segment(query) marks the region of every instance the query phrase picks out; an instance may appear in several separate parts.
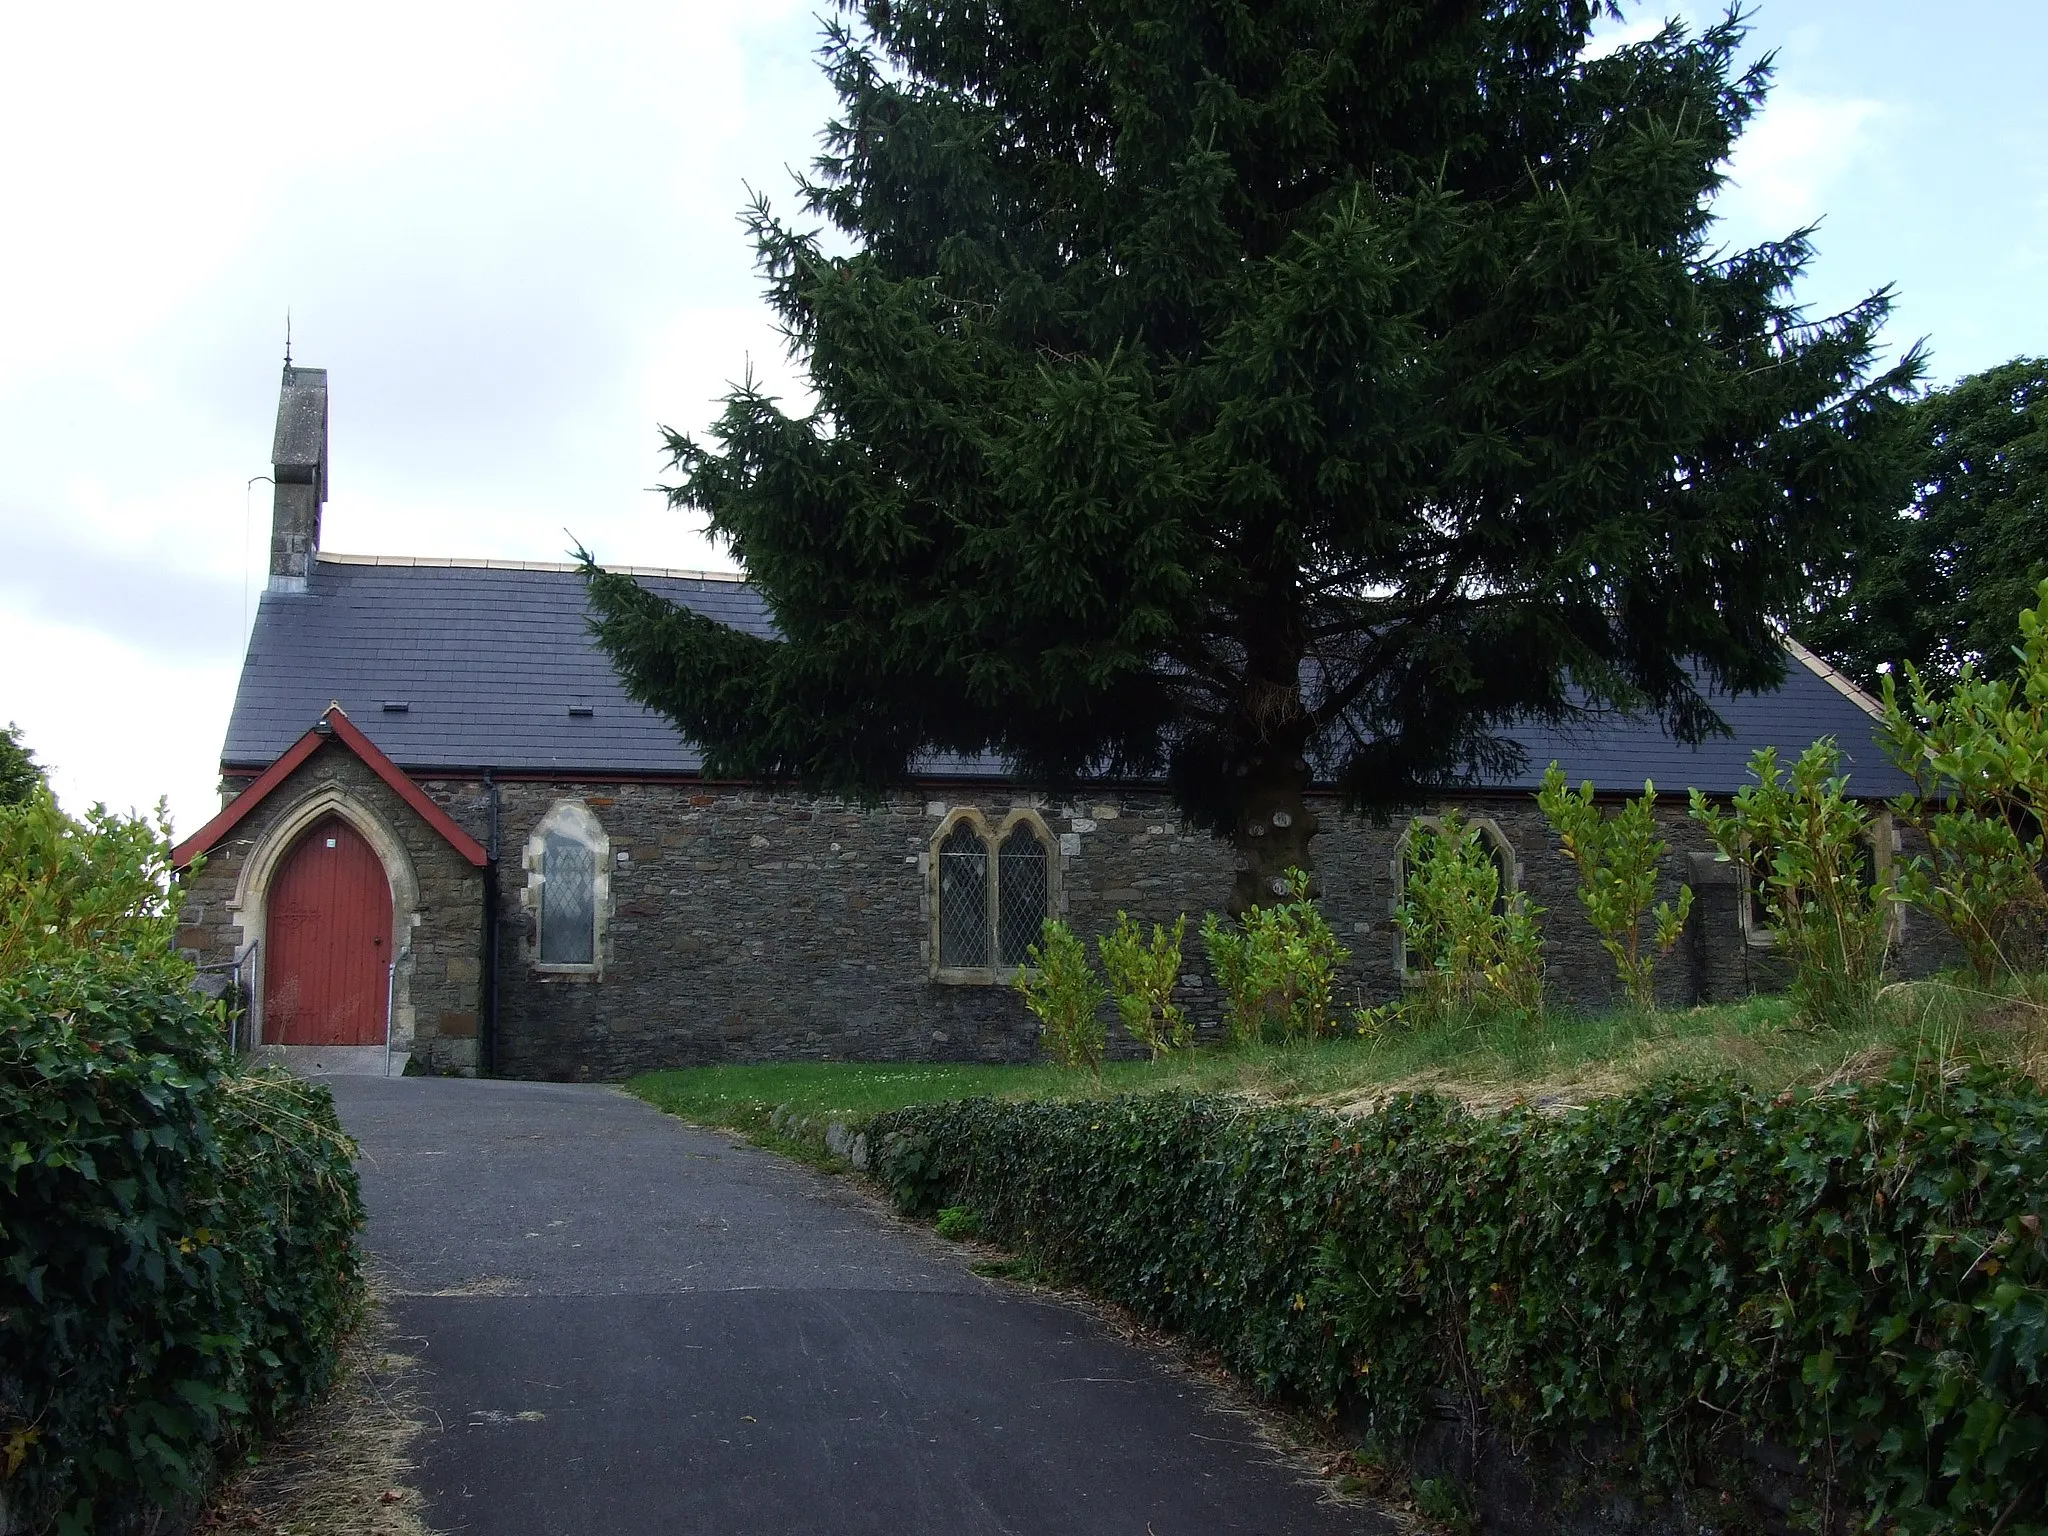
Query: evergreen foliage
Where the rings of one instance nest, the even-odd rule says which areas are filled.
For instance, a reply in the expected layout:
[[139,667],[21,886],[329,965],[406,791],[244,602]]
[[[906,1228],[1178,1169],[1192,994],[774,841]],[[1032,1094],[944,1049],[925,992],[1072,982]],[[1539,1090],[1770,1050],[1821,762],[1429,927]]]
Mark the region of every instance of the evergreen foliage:
[[1031,1013],[1040,1020],[1041,1042],[1050,1058],[1064,1067],[1088,1067],[1099,1079],[1108,1036],[1099,1011],[1110,996],[1088,962],[1085,943],[1062,921],[1050,917],[1044,921],[1040,943],[1028,947],[1026,965],[1018,969],[1012,983]]
[[1899,878],[1900,895],[1931,913],[1952,932],[1982,982],[2030,969],[2041,961],[2048,906],[2042,866],[2048,855],[2048,601],[2048,580],[2041,582],[2036,605],[2019,614],[2018,678],[1978,677],[1973,661],[1962,662],[1953,686],[1939,694],[1911,660],[1904,663],[1911,703],[1903,702],[1894,676],[1882,677],[1887,750],[1917,789],[1892,804],[1901,818],[1923,830],[1930,851],[1910,858]]
[[1337,970],[1350,958],[1309,893],[1309,877],[1304,870],[1291,869],[1283,876],[1290,900],[1247,909],[1238,925],[1226,923],[1207,913],[1201,934],[1213,974],[1227,1001],[1225,1023],[1235,1044],[1312,1042],[1335,1030],[1334,1000]]
[[1561,1116],[1524,1105],[1475,1116],[1449,1100],[1401,1095],[1372,1114],[1349,1116],[1169,1094],[1080,1103],[979,1100],[910,1106],[867,1123],[880,1174],[909,1213],[963,1208],[993,1240],[1019,1248],[1038,1271],[1082,1282],[1153,1324],[1178,1330],[1264,1394],[1350,1414],[1395,1454],[1452,1398],[1513,1445],[1548,1449],[1584,1492],[1609,1478],[1686,1494],[1675,1528],[1733,1531],[1787,1528],[1765,1497],[1790,1451],[1806,1485],[1794,1529],[2048,1534],[2048,1253],[2039,1196],[2048,1183],[2048,1105],[2033,1084],[1982,1071],[1914,1074],[1817,1093],[1761,1094],[1724,1081],[1668,1082]]
[[168,823],[94,809],[70,818],[38,780],[20,803],[0,804],[0,1529],[82,1535],[176,1526],[224,1462],[325,1386],[360,1299],[359,1200],[350,1144],[340,1131],[328,1093],[287,1074],[248,1071],[229,1048],[222,1010],[192,992],[193,969],[174,954],[176,921]]
[[[1590,779],[1573,792],[1559,764],[1552,762],[1538,794],[1539,805],[1579,874],[1579,896],[1593,926],[1613,960],[1633,1006],[1646,1010],[1655,1008],[1654,965],[1675,947],[1691,909],[1693,894],[1689,885],[1680,885],[1676,904],[1666,901],[1651,908],[1657,890],[1659,863],[1670,847],[1656,832],[1654,784],[1646,779],[1641,797],[1625,801],[1615,817],[1606,817],[1597,806]],[[1654,955],[1644,953],[1642,927],[1645,916],[1652,918]]]
[[1798,628],[1803,640],[1869,689],[1910,661],[1936,691],[1956,683],[1966,662],[1980,678],[2015,678],[2019,662],[2011,643],[2012,616],[2030,602],[2035,586],[2048,575],[2048,359],[2022,357],[1927,394],[1911,406],[1910,452],[1916,490],[1906,511],[1874,519],[1848,560],[1831,565]]
[[1401,1007],[1425,1026],[1460,1025],[1509,1017],[1535,1023],[1543,1014],[1542,909],[1522,893],[1501,891],[1501,873],[1477,829],[1452,812],[1433,825],[1418,819],[1409,828],[1403,852],[1404,874],[1395,920],[1404,940],[1405,964],[1414,986]]
[[1138,925],[1119,909],[1113,931],[1097,940],[1098,951],[1120,1019],[1130,1037],[1146,1047],[1154,1060],[1191,1042],[1191,1025],[1185,1009],[1172,998],[1181,968],[1186,920],[1181,913],[1170,930],[1155,922],[1149,943]]
[[25,1529],[74,1535],[149,1528],[150,1511],[188,1511],[227,1457],[325,1387],[360,1300],[360,1204],[350,1145],[338,1127],[327,1091],[285,1074],[245,1072],[228,1049],[219,1012],[189,990],[190,970],[173,961],[115,956],[36,964],[9,977],[0,997],[0,1499]]
[[1892,929],[1890,908],[1896,893],[1881,881],[1866,808],[1848,797],[1840,750],[1831,737],[1807,747],[1782,776],[1775,747],[1760,749],[1750,759],[1752,782],[1741,787],[1726,813],[1711,805],[1697,788],[1690,790],[1690,811],[1714,841],[1720,858],[1745,864],[1793,965],[1792,993],[1804,1018],[1818,1028],[1850,1027],[1870,1015],[1881,982]]
[[38,782],[20,803],[0,805],[0,982],[33,963],[63,960],[84,952],[130,959],[160,958],[171,954],[176,925],[172,899],[171,841],[167,809],[160,805],[155,820],[124,816],[95,804],[81,820],[63,812],[46,786]]
[[708,442],[671,433],[675,505],[703,512],[771,607],[775,637],[751,637],[590,566],[593,625],[631,690],[705,748],[707,771],[866,796],[907,778],[926,753],[994,751],[1031,778],[1163,772],[1188,817],[1236,844],[1243,864],[1231,910],[1282,898],[1318,827],[1301,794],[1313,774],[1370,809],[1511,761],[1503,726],[1607,703],[1654,710],[1685,740],[1718,726],[1698,687],[1764,688],[1783,676],[1773,618],[1799,606],[1805,575],[1859,518],[1904,499],[1885,440],[1918,360],[1872,375],[1884,292],[1829,320],[1805,318],[1791,294],[1811,251],[1804,232],[1746,251],[1717,250],[1708,209],[1735,141],[1764,98],[1768,67],[1737,70],[1738,20],[1586,55],[1598,0],[1427,6],[1408,0],[1100,0],[863,0],[831,25],[823,57],[840,102],[802,206],[838,231],[831,241],[756,204],[749,218],[770,299],[815,390],[816,408],[795,416],[752,386],[734,392]]
[[25,803],[44,782],[44,775],[33,754],[22,742],[22,732],[18,725],[10,724],[0,730],[0,808]]

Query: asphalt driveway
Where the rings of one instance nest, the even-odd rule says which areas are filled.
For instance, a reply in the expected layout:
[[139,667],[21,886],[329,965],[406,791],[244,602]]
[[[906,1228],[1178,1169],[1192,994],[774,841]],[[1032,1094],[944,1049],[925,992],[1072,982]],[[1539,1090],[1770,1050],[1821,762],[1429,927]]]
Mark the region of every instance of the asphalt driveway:
[[1194,1536],[1198,1533],[1330,1533],[1390,1530],[1377,1519],[1330,1506],[1171,1364],[1113,1336],[1082,1311],[974,1275],[949,1244],[886,1219],[843,1182],[678,1122],[613,1089],[542,1084],[344,1077],[330,1079],[344,1122],[360,1142],[371,1251],[390,1288],[403,1346],[420,1357],[429,1426],[417,1450],[430,1522],[441,1532],[520,1536],[831,1533]]

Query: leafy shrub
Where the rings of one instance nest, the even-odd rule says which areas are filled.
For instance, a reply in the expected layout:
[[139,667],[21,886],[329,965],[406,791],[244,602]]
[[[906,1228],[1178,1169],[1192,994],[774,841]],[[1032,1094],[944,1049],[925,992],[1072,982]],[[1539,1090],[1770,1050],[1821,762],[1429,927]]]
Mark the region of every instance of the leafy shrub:
[[1255,1043],[1262,1037],[1266,1007],[1265,965],[1255,964],[1250,934],[1228,926],[1213,912],[1205,915],[1201,935],[1211,974],[1225,1001],[1225,1024],[1234,1043],[1241,1045]]
[[26,802],[46,780],[30,749],[23,745],[19,725],[10,724],[0,730],[0,807],[19,805]]
[[85,950],[143,960],[172,952],[176,922],[171,895],[170,837],[166,810],[160,805],[155,821],[118,815],[96,805],[81,820],[63,813],[48,788],[37,782],[20,802],[0,805],[0,979],[11,976],[33,963],[63,960]]
[[1154,1060],[1189,1044],[1190,1028],[1185,1009],[1172,1000],[1180,970],[1186,919],[1181,914],[1170,931],[1155,923],[1149,945],[1138,926],[1120,909],[1113,933],[1098,939],[1098,950],[1115,1005],[1127,1034],[1148,1048]]
[[[1614,961],[1632,1005],[1647,1012],[1655,1007],[1654,968],[1675,947],[1691,909],[1693,892],[1681,884],[1676,905],[1666,901],[1650,909],[1656,893],[1660,861],[1670,848],[1658,835],[1654,817],[1655,785],[1646,779],[1641,797],[1625,801],[1617,814],[1609,818],[1596,806],[1591,780],[1573,792],[1557,762],[1551,762],[1538,795],[1539,805],[1579,873],[1579,897],[1601,942]],[[1654,917],[1653,956],[1643,953],[1642,926],[1645,916]]]
[[1875,879],[1875,852],[1869,841],[1869,813],[1846,795],[1847,778],[1837,772],[1841,757],[1833,738],[1822,738],[1800,754],[1787,777],[1781,776],[1774,747],[1753,753],[1748,770],[1757,781],[1737,791],[1730,813],[1719,812],[1697,789],[1691,790],[1691,812],[1715,842],[1722,858],[1746,862],[1761,884],[1763,900],[1794,968],[1792,993],[1808,1023],[1820,1028],[1850,1027],[1868,1018],[1881,982],[1890,931],[1888,907],[1893,895]]
[[1351,955],[1338,941],[1309,894],[1310,876],[1294,868],[1286,876],[1292,899],[1270,908],[1251,907],[1236,930],[1226,927],[1213,913],[1206,916],[1202,935],[1212,972],[1227,1000],[1226,1022],[1234,1041],[1242,1045],[1266,1040],[1313,1041],[1335,1030],[1333,1009],[1336,972]]
[[1085,946],[1064,922],[1049,917],[1043,924],[1040,944],[1029,946],[1027,967],[1018,970],[1013,984],[1029,1009],[1040,1021],[1042,1043],[1053,1060],[1066,1067],[1090,1067],[1099,1079],[1106,1042],[1106,1028],[1099,1016],[1108,995],[1088,963]]
[[20,970],[0,993],[0,1496],[15,1519],[68,1532],[115,1530],[151,1505],[174,1510],[195,1498],[224,1449],[266,1429],[325,1385],[360,1291],[356,1178],[326,1090],[285,1076],[242,1071],[224,1044],[221,1019],[188,989],[188,968],[119,954]]
[[1936,698],[1911,662],[1906,663],[1912,708],[1901,703],[1894,677],[1883,677],[1884,732],[1889,755],[1915,782],[1916,792],[1892,802],[1897,815],[1924,831],[1932,856],[1915,855],[1899,874],[1899,895],[1926,910],[1951,931],[1982,982],[2039,965],[2048,895],[2043,883],[2044,823],[2048,823],[2048,581],[2041,583],[2037,605],[2020,616],[2019,681],[1980,678],[1966,661],[1952,690]]
[[1413,988],[1403,1010],[1423,1025],[1454,1026],[1509,1016],[1537,1019],[1543,1012],[1542,909],[1519,892],[1502,901],[1499,870],[1483,846],[1479,831],[1451,812],[1436,826],[1417,820],[1409,826],[1406,873],[1396,919],[1403,936]]
[[2033,1088],[1982,1072],[1946,1083],[1902,1074],[1878,1084],[1769,1098],[1724,1081],[1669,1083],[1560,1117],[1521,1107],[1479,1118],[1444,1099],[1404,1096],[1360,1118],[1168,1094],[1090,1103],[959,1101],[893,1110],[868,1126],[882,1175],[906,1212],[962,1205],[1035,1268],[1076,1280],[1211,1349],[1258,1390],[1326,1410],[1348,1406],[1389,1446],[1416,1433],[1445,1392],[1472,1403],[1517,1443],[1535,1439],[1668,1489],[1713,1479],[1730,1497],[1704,1499],[1705,1512],[1741,1520],[1744,1452],[1761,1441],[1798,1453],[1815,1498],[1876,1528],[1912,1533],[1999,1528],[2007,1536],[2048,1533],[2040,1469],[2048,1455],[2048,1250],[2039,1203],[2048,1182],[2048,1103]]

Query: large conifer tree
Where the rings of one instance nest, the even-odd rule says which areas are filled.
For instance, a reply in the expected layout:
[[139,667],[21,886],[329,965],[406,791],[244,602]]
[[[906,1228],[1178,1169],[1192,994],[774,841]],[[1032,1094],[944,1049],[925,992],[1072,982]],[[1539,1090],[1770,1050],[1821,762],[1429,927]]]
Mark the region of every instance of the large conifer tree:
[[926,753],[995,751],[1050,784],[1091,773],[1164,774],[1189,818],[1234,841],[1245,860],[1234,903],[1269,898],[1281,868],[1309,863],[1312,779],[1378,810],[1504,765],[1501,727],[1594,704],[1651,709],[1687,739],[1718,726],[1695,683],[1756,690],[1783,675],[1774,621],[1796,608],[1802,574],[1868,506],[1900,494],[1872,445],[1915,363],[1873,374],[1885,294],[1819,323],[1793,307],[1806,235],[1734,254],[1711,249],[1709,205],[1734,140],[1763,97],[1764,69],[1737,70],[1735,22],[1585,57],[1594,0],[867,0],[830,28],[823,56],[842,104],[802,198],[844,236],[831,246],[756,205],[751,222],[772,302],[815,387],[815,409],[795,417],[755,390],[736,391],[707,444],[672,434],[676,504],[705,511],[772,607],[780,637],[753,639],[592,569],[594,624],[632,691],[704,746],[710,771],[864,795],[903,780]]

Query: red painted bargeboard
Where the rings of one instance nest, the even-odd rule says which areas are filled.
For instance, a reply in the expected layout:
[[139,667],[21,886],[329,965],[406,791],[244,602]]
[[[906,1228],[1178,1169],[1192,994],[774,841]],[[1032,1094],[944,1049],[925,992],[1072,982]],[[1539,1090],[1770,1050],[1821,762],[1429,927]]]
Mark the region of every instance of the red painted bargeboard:
[[266,926],[263,1011],[265,1043],[288,1045],[381,1045],[385,1039],[392,912],[390,891],[379,858],[356,830],[337,817],[317,823],[296,845],[271,883]]

